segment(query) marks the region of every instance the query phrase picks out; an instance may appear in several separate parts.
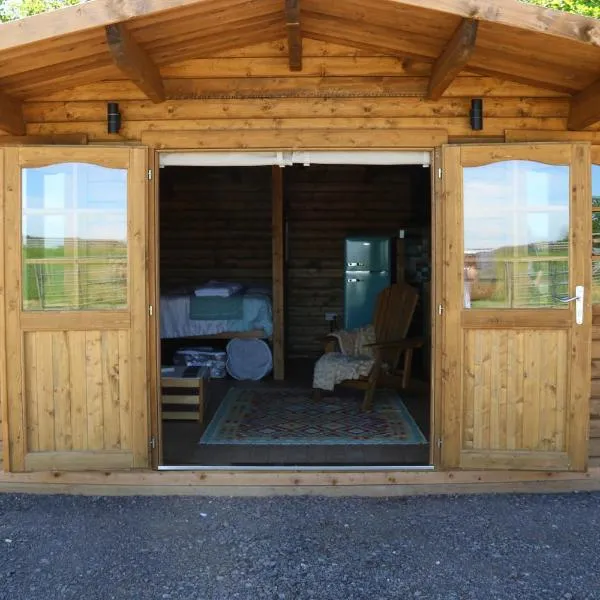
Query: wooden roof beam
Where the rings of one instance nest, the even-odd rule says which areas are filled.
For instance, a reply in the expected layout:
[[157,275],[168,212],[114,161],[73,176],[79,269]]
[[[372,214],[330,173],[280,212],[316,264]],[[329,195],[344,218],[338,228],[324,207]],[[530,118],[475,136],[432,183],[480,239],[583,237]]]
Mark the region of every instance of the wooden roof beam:
[[428,93],[428,98],[432,100],[438,100],[459,74],[466,66],[474,51],[476,43],[478,26],[478,22],[472,19],[464,19],[459,26],[448,44],[442,53],[435,62],[429,82]]
[[286,27],[288,40],[289,64],[290,71],[302,71],[302,35],[300,25],[300,0],[285,0]]
[[149,99],[156,103],[164,102],[166,98],[163,81],[158,68],[146,52],[135,41],[122,23],[105,26],[107,43],[112,57],[117,67],[147,95]]
[[581,130],[600,121],[600,79],[585,89],[578,93],[571,99],[568,123],[568,130]]
[[23,115],[22,102],[0,91],[0,130],[3,130],[10,134],[20,136],[25,134],[25,123]]

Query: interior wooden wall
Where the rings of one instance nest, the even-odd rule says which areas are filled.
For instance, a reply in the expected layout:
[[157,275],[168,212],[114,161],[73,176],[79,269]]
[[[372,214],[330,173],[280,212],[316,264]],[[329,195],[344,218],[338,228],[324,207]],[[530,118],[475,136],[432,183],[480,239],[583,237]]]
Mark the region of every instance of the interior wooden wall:
[[250,168],[230,167],[164,167],[160,173],[160,269],[161,293],[180,287],[196,286],[211,279],[240,282],[271,287],[272,267],[271,238],[271,166]]
[[288,243],[286,297],[287,352],[290,357],[316,357],[323,350],[319,340],[328,330],[325,312],[337,313],[340,326],[344,318],[344,240],[347,235],[357,234],[397,236],[399,229],[417,226],[423,217],[419,200],[424,204],[430,202],[430,196],[420,199],[415,196],[424,174],[429,177],[429,170],[422,167],[335,166],[312,165],[308,167],[297,166],[284,168],[284,193],[287,215]]
[[[567,97],[560,93],[491,78],[465,74],[457,78],[439,102],[424,101],[431,69],[429,65],[331,44],[304,40],[303,71],[290,73],[285,41],[267,43],[174,64],[161,69],[169,99],[164,104],[152,104],[130,81],[110,81],[57,92],[24,104],[28,134],[87,133],[91,141],[139,141],[143,131],[230,131],[289,129],[317,129],[325,131],[362,128],[386,130],[426,127],[444,128],[452,138],[502,136],[505,130],[566,130],[569,105]],[[600,464],[600,318],[595,318],[591,443],[590,448],[593,464]],[[118,135],[106,133],[106,101],[118,101],[123,117],[122,131]],[[484,96],[484,129],[478,133],[470,129],[468,115],[473,96]]]

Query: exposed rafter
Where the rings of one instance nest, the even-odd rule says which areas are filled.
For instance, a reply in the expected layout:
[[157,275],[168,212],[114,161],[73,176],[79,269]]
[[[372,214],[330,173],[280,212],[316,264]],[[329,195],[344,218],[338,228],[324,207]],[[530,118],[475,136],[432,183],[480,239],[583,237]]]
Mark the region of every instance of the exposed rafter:
[[12,135],[25,135],[25,122],[23,116],[22,103],[18,100],[10,96],[5,94],[0,91],[0,130],[3,130]]
[[568,129],[573,130],[580,130],[600,121],[600,79],[574,96],[571,101],[568,123]]
[[455,32],[445,49],[435,62],[433,67],[428,89],[428,98],[434,100],[438,100],[443,94],[453,81],[466,66],[475,48],[477,36],[478,22],[471,19],[464,19]]
[[300,24],[300,0],[285,0],[286,27],[287,31],[289,56],[289,66],[291,71],[302,71],[302,34]]
[[155,103],[163,102],[165,98],[164,85],[158,68],[147,54],[131,36],[123,24],[112,24],[105,27],[106,39],[112,58],[119,69],[130,79]]

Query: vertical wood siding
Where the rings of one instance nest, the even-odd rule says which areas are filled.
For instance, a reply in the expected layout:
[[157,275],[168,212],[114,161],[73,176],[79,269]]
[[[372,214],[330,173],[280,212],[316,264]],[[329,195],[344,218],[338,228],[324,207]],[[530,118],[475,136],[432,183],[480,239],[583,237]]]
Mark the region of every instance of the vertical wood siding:
[[129,336],[126,331],[77,331],[25,332],[24,337],[24,353],[27,424],[28,452],[48,452],[132,450],[131,440],[133,424],[130,405]]

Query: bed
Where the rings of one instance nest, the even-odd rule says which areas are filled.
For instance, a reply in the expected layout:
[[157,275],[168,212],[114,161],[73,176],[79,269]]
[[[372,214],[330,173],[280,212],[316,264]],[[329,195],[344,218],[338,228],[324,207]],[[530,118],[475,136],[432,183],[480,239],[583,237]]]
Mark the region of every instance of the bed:
[[217,338],[250,337],[271,338],[273,330],[272,302],[269,294],[247,287],[228,297],[208,296],[197,296],[192,292],[183,292],[160,295],[160,339],[192,337],[198,338],[207,337]]

